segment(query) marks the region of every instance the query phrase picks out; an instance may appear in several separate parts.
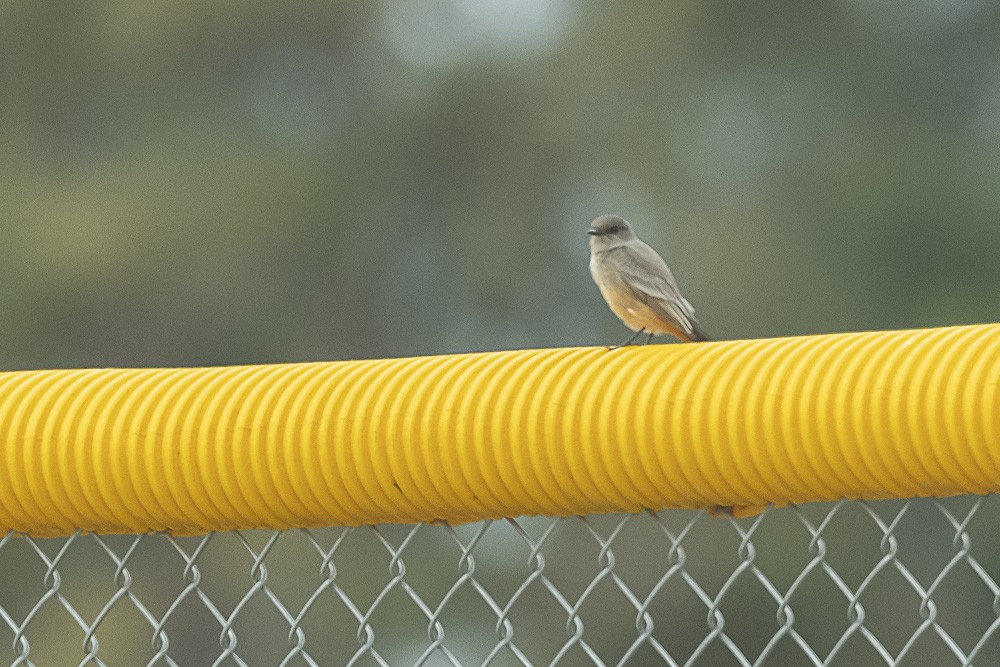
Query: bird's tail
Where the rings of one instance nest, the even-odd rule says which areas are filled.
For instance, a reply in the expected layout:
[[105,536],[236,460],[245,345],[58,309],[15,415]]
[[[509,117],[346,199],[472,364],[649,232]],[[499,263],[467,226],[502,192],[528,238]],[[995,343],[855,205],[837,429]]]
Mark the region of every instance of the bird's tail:
[[703,329],[699,323],[692,318],[690,321],[692,332],[689,337],[691,342],[708,342],[713,340]]

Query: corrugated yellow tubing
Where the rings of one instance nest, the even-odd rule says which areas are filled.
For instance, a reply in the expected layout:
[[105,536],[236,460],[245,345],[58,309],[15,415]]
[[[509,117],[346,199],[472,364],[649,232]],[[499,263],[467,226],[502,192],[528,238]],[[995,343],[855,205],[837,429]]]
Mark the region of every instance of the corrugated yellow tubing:
[[196,533],[225,529],[447,520],[455,522],[530,514],[562,515],[724,505],[745,513],[764,506],[835,499],[937,496],[998,491],[1000,478],[1000,324],[933,329],[642,347],[547,349],[403,359],[210,368],[25,371],[0,373],[0,527],[46,537],[75,531]]

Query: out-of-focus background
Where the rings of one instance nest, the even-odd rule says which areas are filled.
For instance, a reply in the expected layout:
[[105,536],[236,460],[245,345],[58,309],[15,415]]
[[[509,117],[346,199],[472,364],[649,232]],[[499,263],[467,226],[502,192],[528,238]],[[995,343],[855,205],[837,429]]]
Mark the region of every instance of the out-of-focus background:
[[[611,3],[558,0],[449,0],[360,2],[148,3],[141,2],[47,3],[12,0],[0,8],[0,368],[192,365],[387,357],[526,347],[609,344],[629,333],[605,307],[587,272],[587,226],[598,213],[619,212],[666,258],[710,334],[730,338],[943,325],[1000,320],[1000,6],[978,0]],[[918,504],[906,520],[919,579],[928,587],[956,550],[955,529],[937,508]],[[49,566],[23,541],[6,548],[4,605],[19,624],[53,583]],[[876,523],[859,508],[838,542],[857,585],[887,551]],[[734,570],[728,560],[712,575],[713,553],[744,557],[728,523],[711,523],[690,538],[717,590]],[[121,587],[113,562],[95,543],[78,562],[108,590],[72,598],[95,614]],[[773,561],[788,584],[816,554],[801,524],[789,517],[770,533],[773,553],[794,533],[800,558]],[[892,649],[898,652],[921,622],[911,584],[896,576],[879,599],[912,602]],[[993,619],[987,599],[981,613],[956,611],[967,651]],[[202,654],[190,617],[170,634],[182,665]],[[168,603],[190,580],[168,546],[161,557]],[[29,620],[35,655],[63,655],[41,621]],[[771,603],[744,632],[762,645],[776,626]],[[345,557],[345,572],[385,551],[373,537]],[[705,634],[706,607],[689,594],[684,613]],[[236,601],[252,584],[252,558],[232,578]],[[843,594],[832,588],[832,602],[801,602],[807,610],[848,609]],[[844,629],[821,622],[817,641],[829,652]],[[630,642],[610,632],[604,652],[612,662]],[[431,543],[446,546],[456,578],[463,566],[443,530]],[[953,598],[988,597],[974,576]],[[639,558],[652,547],[638,537],[619,546]],[[206,615],[207,643],[218,650],[219,625]],[[409,568],[441,562],[430,547]],[[61,634],[77,656],[84,635]],[[572,541],[551,547],[572,564]],[[634,610],[625,609],[623,632],[635,632]],[[587,572],[598,571],[598,550],[592,542]],[[149,625],[139,617],[138,630],[148,653]],[[502,563],[486,581],[510,581]],[[670,568],[665,543],[657,567]],[[290,626],[276,616],[282,638]]]
[[974,0],[775,2],[584,3],[567,0],[437,0],[424,2],[86,3],[7,2],[0,9],[0,367],[217,364],[411,355],[532,346],[586,345],[619,341],[628,333],[603,304],[587,273],[587,223],[601,212],[619,212],[666,257],[709,332],[718,337],[748,337],[990,321],[1000,319],[1000,222],[1000,8]]

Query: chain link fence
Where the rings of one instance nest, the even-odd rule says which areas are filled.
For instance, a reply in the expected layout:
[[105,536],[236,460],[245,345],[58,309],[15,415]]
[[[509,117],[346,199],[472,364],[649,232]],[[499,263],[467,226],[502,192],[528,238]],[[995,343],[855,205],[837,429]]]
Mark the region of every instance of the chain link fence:
[[587,665],[943,665],[1000,664],[1000,644],[995,637],[1000,618],[998,509],[990,497],[966,497],[943,500],[852,502],[775,510],[742,521],[678,511],[621,516],[516,519],[453,527],[429,525],[219,533],[202,537],[76,535],[66,539],[35,539],[9,534],[0,543],[0,662],[15,665]]

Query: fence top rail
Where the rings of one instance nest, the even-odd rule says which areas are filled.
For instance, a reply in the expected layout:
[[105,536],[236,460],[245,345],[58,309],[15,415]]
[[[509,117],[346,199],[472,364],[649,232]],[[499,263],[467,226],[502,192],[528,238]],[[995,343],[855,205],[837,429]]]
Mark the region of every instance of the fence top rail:
[[0,529],[51,537],[75,532],[199,534],[217,530],[446,521],[454,523],[524,515],[569,515],[671,508],[732,507],[738,516],[767,506],[849,498],[877,499],[988,493],[1000,487],[1000,323],[957,327],[621,348],[557,348],[396,359],[200,368],[43,370],[0,373]]

